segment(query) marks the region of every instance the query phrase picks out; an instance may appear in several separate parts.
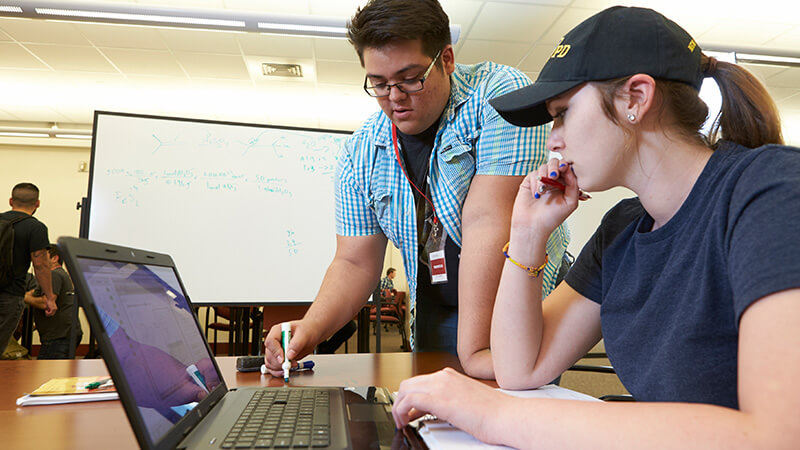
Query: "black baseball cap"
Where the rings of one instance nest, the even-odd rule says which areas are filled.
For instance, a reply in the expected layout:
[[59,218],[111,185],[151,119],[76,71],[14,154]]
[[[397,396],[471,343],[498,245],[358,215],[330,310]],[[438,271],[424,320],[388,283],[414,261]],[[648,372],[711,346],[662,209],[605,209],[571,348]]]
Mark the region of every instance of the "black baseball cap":
[[533,84],[493,99],[489,102],[506,121],[518,126],[536,126],[550,122],[552,118],[546,109],[546,101],[588,81],[603,81],[641,73],[647,74],[655,78],[682,82],[690,85],[699,91],[704,76],[700,66],[701,50],[691,36],[682,28],[656,11],[644,8],[615,6],[602,11],[584,21],[568,32],[554,51]]

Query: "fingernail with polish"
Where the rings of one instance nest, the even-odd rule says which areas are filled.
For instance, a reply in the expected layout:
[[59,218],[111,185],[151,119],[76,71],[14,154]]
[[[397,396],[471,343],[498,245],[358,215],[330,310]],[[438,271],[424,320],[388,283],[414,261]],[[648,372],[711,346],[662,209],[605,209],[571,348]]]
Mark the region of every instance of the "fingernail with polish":
[[534,194],[534,198],[538,199],[540,198],[540,194],[538,192]]
[[550,173],[550,177],[555,177],[557,176],[557,172],[554,171]]
[[566,166],[566,165],[565,163],[561,163],[559,166],[559,168],[562,168]]

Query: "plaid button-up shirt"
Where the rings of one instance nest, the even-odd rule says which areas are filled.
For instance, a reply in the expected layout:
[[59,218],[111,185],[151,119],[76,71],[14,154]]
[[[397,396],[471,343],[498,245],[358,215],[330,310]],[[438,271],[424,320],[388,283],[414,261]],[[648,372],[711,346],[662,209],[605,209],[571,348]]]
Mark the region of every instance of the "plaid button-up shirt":
[[[525,175],[547,161],[549,153],[545,146],[549,130],[548,125],[530,128],[516,127],[503,120],[489,104],[488,100],[530,84],[529,78],[514,68],[488,62],[474,65],[457,65],[451,77],[451,95],[441,119],[431,156],[428,181],[437,216],[453,241],[460,247],[462,236],[461,211],[474,175],[516,176]],[[416,287],[418,254],[416,210],[412,190],[395,157],[391,136],[391,122],[383,112],[376,112],[347,141],[338,158],[336,174],[336,231],[341,236],[363,236],[383,233],[401,251],[409,284],[410,318],[413,330],[416,308]],[[569,239],[566,225],[562,224],[550,237],[547,243],[549,261],[544,271],[543,292],[545,296],[554,288],[559,267]],[[414,337],[412,332],[411,341],[414,349]]]

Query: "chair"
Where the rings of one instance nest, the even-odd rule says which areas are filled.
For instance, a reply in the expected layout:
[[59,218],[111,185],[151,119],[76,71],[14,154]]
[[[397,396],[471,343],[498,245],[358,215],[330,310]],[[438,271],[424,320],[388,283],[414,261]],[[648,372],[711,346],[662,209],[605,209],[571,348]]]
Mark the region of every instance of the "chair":
[[[218,331],[225,331],[229,333],[229,339],[230,341],[231,321],[230,323],[231,315],[230,307],[211,306],[207,312],[205,319],[205,330],[206,340],[209,341],[209,329],[213,330],[214,339],[212,348],[215,356],[218,354],[217,347],[217,341]],[[213,311],[214,318],[212,323],[209,323],[209,317]],[[224,319],[225,321],[220,321],[220,319]]]
[[[567,371],[585,372],[607,374],[611,374],[616,375],[615,369],[609,365],[573,364]],[[601,400],[606,401],[626,401],[631,402],[635,401],[634,397],[631,395],[608,394],[597,397]],[[589,352],[581,359],[607,359],[608,357],[605,352]]]
[[[384,324],[388,332],[388,324],[396,324],[402,339],[402,351],[410,351],[408,340],[406,335],[405,318],[405,303],[404,305],[405,292],[398,292],[394,289],[389,292],[381,292],[380,322]],[[376,308],[373,304],[370,308],[370,320],[375,324],[378,318],[376,314]]]

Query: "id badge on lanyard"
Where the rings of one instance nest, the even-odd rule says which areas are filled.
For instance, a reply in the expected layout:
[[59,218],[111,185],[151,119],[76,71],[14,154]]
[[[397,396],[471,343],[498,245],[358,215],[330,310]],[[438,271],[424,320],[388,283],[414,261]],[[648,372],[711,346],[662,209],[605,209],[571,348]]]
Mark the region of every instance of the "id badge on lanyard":
[[445,247],[447,232],[434,216],[425,220],[431,225],[431,231],[425,244],[425,251],[428,255],[429,261],[429,270],[431,277],[431,284],[442,284],[448,282],[445,252]]
[[433,213],[432,217],[426,218],[425,221],[431,229],[424,247],[425,252],[428,256],[429,269],[431,276],[431,284],[442,284],[447,282],[447,272],[445,260],[445,246],[447,234],[443,227],[436,217],[436,211],[432,201],[411,181],[401,161],[397,139],[397,127],[392,123],[392,140],[396,158],[399,165],[409,183],[430,205]]

